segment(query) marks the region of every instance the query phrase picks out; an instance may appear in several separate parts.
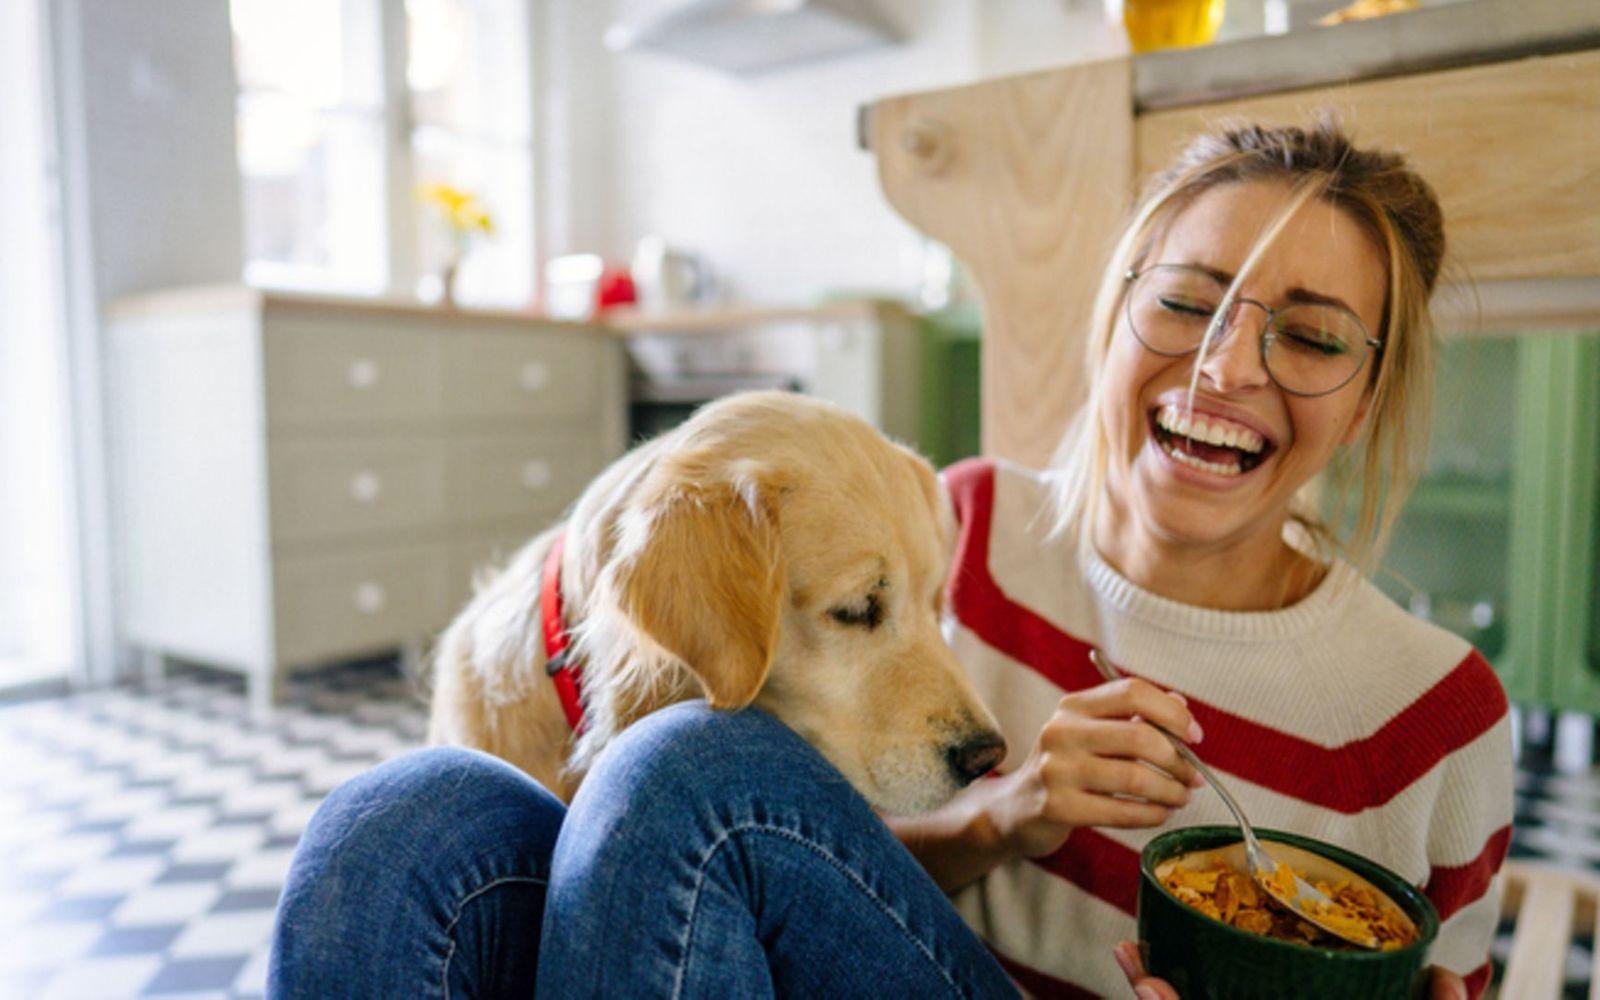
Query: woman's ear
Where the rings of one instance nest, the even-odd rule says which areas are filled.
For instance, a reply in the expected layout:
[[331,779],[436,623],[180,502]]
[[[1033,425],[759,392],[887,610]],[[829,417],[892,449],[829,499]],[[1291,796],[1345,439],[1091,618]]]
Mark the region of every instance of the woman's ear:
[[702,483],[684,476],[660,491],[638,511],[638,518],[623,526],[624,536],[618,550],[614,586],[621,610],[646,637],[685,663],[701,682],[712,708],[739,708],[750,704],[765,682],[778,642],[786,579],[778,529],[778,485],[757,472]]

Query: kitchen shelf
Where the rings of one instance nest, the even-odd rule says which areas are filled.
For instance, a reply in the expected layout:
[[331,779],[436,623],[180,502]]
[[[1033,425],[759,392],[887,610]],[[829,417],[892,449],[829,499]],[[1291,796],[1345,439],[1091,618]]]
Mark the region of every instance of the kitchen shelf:
[[812,305],[775,306],[735,305],[678,309],[663,311],[648,311],[620,308],[608,310],[599,321],[612,331],[626,335],[652,333],[697,334],[723,334],[756,326],[784,323],[846,322],[881,319],[887,313],[909,315],[903,307],[890,301],[859,299]]

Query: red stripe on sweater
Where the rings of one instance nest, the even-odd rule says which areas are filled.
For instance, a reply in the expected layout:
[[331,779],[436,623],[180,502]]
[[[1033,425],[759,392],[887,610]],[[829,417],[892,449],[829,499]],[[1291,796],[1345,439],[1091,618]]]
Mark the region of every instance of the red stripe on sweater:
[[[1494,726],[1509,710],[1504,693],[1487,662],[1472,650],[1459,665],[1372,735],[1331,749],[1214,707],[1186,692],[1190,710],[1204,728],[1230,731],[1229,740],[1196,748],[1205,761],[1232,774],[1303,801],[1348,814],[1381,805],[1432,769],[1439,761]],[[1080,690],[1099,683],[1099,676],[1087,659],[1090,646],[1004,594],[988,569],[996,468],[986,460],[967,460],[944,472],[961,525],[957,562],[949,584],[949,601],[959,620],[987,644],[1038,672],[1064,691]]]
[[1459,866],[1433,866],[1423,889],[1433,903],[1442,921],[1482,896],[1505,859],[1511,841],[1512,827],[1507,825],[1490,836],[1478,856],[1471,861]]
[[1139,853],[1090,828],[1079,827],[1074,829],[1060,848],[1052,854],[1035,860],[1036,864],[1131,916],[1135,914],[1139,881]]
[[1054,978],[1007,957],[991,947],[991,952],[1013,981],[1032,996],[1045,1000],[1082,1000],[1087,997],[1091,1000],[1098,995],[1065,981]]
[[1492,972],[1491,964],[1487,962],[1464,977],[1467,992],[1468,1000],[1478,1000],[1485,992],[1489,984]]

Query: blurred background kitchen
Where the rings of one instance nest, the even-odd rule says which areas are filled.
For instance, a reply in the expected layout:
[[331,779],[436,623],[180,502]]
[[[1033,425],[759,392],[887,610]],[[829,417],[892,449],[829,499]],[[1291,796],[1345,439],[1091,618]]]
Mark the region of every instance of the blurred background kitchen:
[[[430,639],[467,597],[473,573],[549,522],[612,457],[726,391],[779,385],[835,399],[943,464],[978,451],[980,304],[951,253],[907,225],[882,197],[875,159],[860,147],[858,108],[879,97],[1128,53],[1131,33],[1142,49],[1306,32],[1345,4],[1320,0],[1180,0],[1190,20],[1145,22],[1113,0],[10,0],[0,4],[0,621],[0,851],[0,992],[7,995],[258,994],[276,890],[304,820],[332,784],[421,741],[416,675]],[[1532,345],[1493,329],[1448,344],[1429,476],[1410,507],[1381,583],[1406,606],[1471,638],[1496,663],[1520,709],[1519,856],[1539,855],[1571,870],[1600,868],[1600,784],[1593,779],[1594,712],[1600,711],[1600,360],[1594,284],[1569,286],[1573,332]],[[1573,949],[1566,989],[1584,988],[1588,946]],[[1367,2],[1367,14],[1418,6]]]

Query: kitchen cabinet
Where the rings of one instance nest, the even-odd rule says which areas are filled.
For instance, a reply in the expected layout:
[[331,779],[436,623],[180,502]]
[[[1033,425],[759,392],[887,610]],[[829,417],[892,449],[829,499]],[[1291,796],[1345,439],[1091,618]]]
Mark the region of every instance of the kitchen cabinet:
[[1512,699],[1522,704],[1600,714],[1600,335],[1600,331],[1456,336],[1445,341],[1440,360],[1434,431],[1426,470],[1398,525],[1377,582],[1403,605],[1472,641],[1496,666]]
[[653,313],[620,309],[607,314],[602,322],[628,340],[633,369],[631,390],[636,436],[650,436],[681,422],[699,406],[724,393],[751,388],[790,388],[834,402],[942,466],[978,452],[979,315],[974,307],[958,306],[917,316],[895,302],[880,300],[839,300],[811,306],[779,307],[729,306]]
[[597,328],[537,321],[514,313],[474,313],[274,294],[228,288],[164,292],[120,301],[109,310],[109,400],[121,636],[156,669],[169,655],[244,673],[256,708],[272,704],[284,673],[292,668],[396,649],[419,651],[470,596],[472,574],[548,525],[625,445],[624,372],[620,341]]

